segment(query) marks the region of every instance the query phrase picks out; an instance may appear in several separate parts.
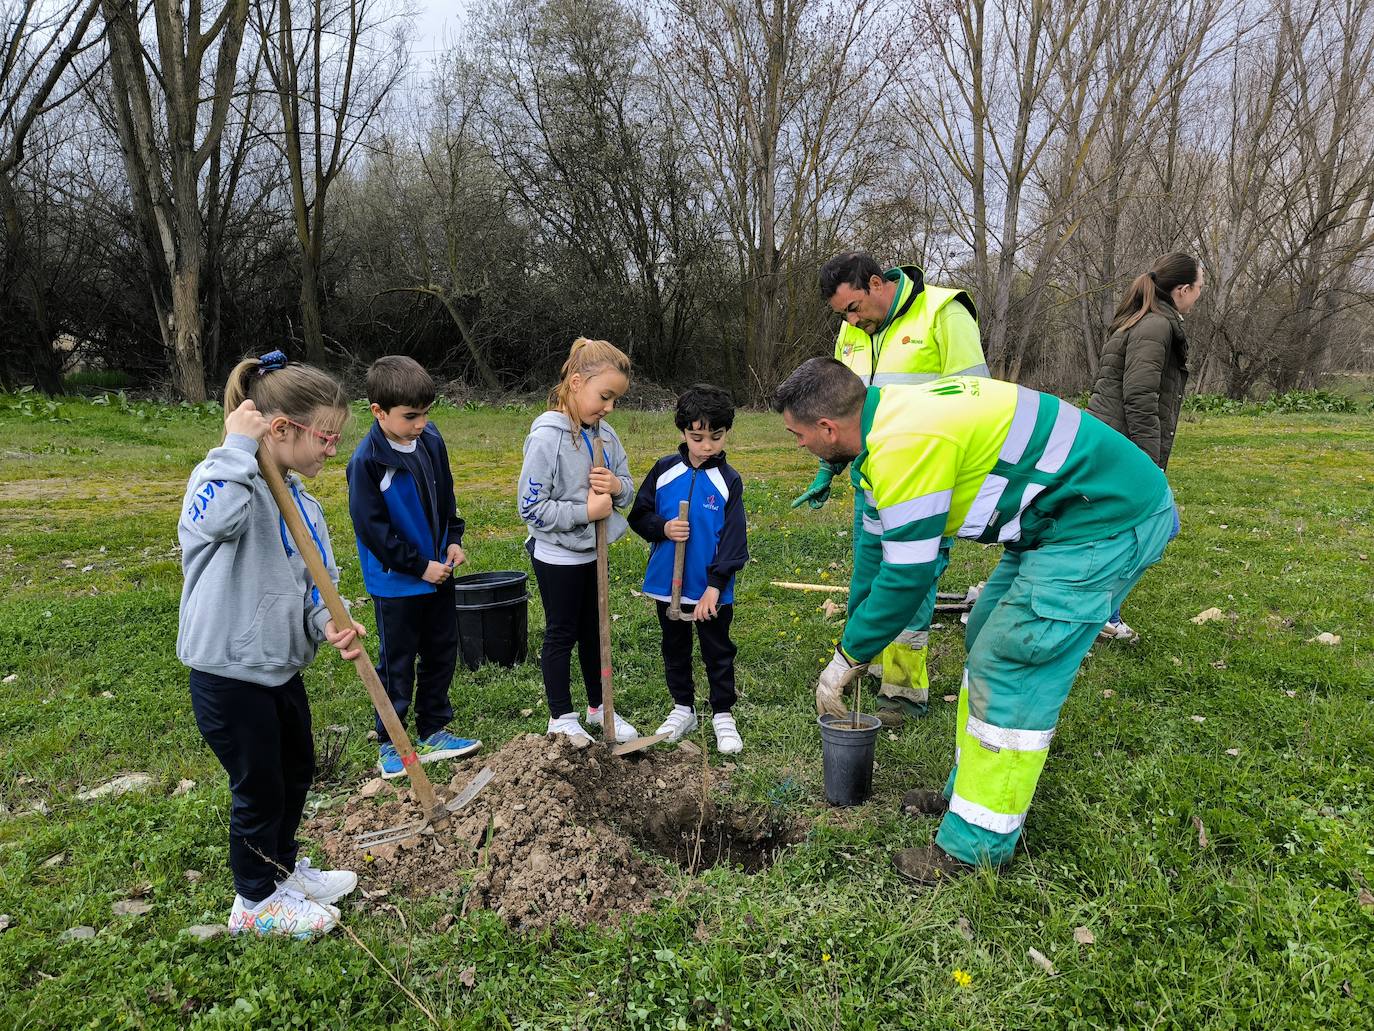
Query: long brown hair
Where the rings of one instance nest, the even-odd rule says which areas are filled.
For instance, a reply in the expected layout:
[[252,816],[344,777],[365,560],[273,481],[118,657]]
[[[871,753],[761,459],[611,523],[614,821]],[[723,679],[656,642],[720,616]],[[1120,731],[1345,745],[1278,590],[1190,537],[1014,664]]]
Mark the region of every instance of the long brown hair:
[[227,380],[224,393],[224,410],[227,415],[247,400],[252,400],[257,409],[266,416],[281,415],[299,423],[308,424],[313,415],[320,409],[340,412],[338,424],[341,428],[348,415],[348,398],[339,382],[331,375],[310,365],[288,361],[279,351],[260,357],[245,358],[234,367]]
[[1198,280],[1199,266],[1196,258],[1181,252],[1172,252],[1156,259],[1151,268],[1134,279],[1116,310],[1110,332],[1114,333],[1130,329],[1148,313],[1158,312],[1160,302],[1172,305],[1172,289],[1193,284]]
[[568,417],[573,435],[577,434],[580,424],[580,415],[573,407],[571,381],[572,375],[580,375],[584,380],[608,370],[618,371],[629,380],[631,372],[630,358],[608,341],[579,337],[574,341],[567,359],[561,369],[559,382],[548,394],[548,407],[549,411],[561,411]]

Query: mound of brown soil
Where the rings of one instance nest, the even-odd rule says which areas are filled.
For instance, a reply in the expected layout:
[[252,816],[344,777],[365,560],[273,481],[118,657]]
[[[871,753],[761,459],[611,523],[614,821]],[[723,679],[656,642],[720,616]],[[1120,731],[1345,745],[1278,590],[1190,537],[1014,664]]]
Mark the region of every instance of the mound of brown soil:
[[461,909],[488,907],[517,929],[544,928],[566,918],[577,926],[611,922],[646,910],[666,891],[670,880],[665,864],[643,854],[646,850],[671,859],[689,873],[724,862],[752,871],[762,868],[785,846],[803,838],[805,828],[776,818],[772,811],[721,810],[709,798],[711,790],[723,786],[724,773],[715,768],[705,769],[696,747],[653,750],[616,758],[597,744],[578,750],[562,739],[528,735],[512,740],[495,753],[474,755],[454,765],[449,785],[436,785],[442,798],[452,798],[486,765],[495,776],[475,800],[434,830],[362,854],[350,843],[354,835],[420,819],[405,782],[372,782],[345,804],[308,822],[304,832],[321,843],[330,865],[358,871],[363,889],[417,896],[453,891]]

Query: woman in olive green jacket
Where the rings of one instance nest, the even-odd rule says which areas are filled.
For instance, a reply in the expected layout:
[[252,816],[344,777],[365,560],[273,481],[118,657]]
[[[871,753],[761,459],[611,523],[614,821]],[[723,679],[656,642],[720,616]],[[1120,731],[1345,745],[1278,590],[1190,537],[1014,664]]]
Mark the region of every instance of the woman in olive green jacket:
[[[1088,411],[1129,438],[1163,469],[1167,467],[1188,375],[1188,349],[1182,317],[1192,310],[1204,287],[1205,275],[1194,258],[1184,253],[1172,253],[1155,260],[1150,270],[1136,277],[1116,311],[1109,339],[1103,349],[1098,375]],[[1121,620],[1119,608],[1104,627],[1101,636],[1109,640],[1135,640],[1138,635]],[[1175,512],[1175,534],[1179,531]]]

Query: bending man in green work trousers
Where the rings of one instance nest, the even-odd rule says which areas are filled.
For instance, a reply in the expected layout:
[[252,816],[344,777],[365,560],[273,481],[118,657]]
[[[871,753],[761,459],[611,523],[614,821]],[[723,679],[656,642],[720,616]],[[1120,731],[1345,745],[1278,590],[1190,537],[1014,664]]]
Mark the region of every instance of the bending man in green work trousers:
[[934,845],[900,851],[893,862],[902,875],[926,884],[984,863],[998,867],[1012,858],[1068,689],[1105,618],[1163,551],[1173,526],[1173,499],[1164,476],[1142,451],[1116,431],[1058,398],[1002,381],[956,376],[924,385],[869,388],[838,360],[817,357],[804,363],[778,388],[774,406],[799,444],[825,461],[851,461],[878,523],[856,537],[847,627],[815,693],[820,712],[845,713],[843,694],[874,656],[906,627],[937,572],[941,539],[956,536],[1005,545],[1005,552],[970,614],[966,635],[967,657],[958,706],[955,765],[943,791],[913,790],[902,800],[905,811],[944,816]]
[[[867,253],[847,252],[828,260],[819,272],[821,297],[843,321],[836,341],[834,357],[860,377],[868,387],[925,383],[950,375],[988,376],[972,299],[965,291],[926,285],[922,270],[913,264],[885,270]],[[941,542],[936,573],[922,605],[911,614],[911,621],[882,652],[878,715],[886,727],[899,726],[907,716],[921,716],[927,712],[929,688],[927,665],[929,631],[936,604],[939,575],[947,564],[952,538]],[[844,462],[821,459],[816,479],[791,505],[820,508],[828,497],[832,478],[844,469]],[[855,480],[853,537],[858,540],[867,519],[870,526],[878,520],[875,512],[865,509],[862,493]]]

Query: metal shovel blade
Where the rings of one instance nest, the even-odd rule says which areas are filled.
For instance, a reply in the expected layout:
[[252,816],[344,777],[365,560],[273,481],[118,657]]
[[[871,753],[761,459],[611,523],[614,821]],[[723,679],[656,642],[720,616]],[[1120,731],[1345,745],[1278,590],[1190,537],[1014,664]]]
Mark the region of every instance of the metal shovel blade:
[[667,732],[644,737],[639,737],[626,742],[620,743],[610,746],[609,751],[613,756],[621,756],[643,750],[668,738]]
[[444,804],[437,820],[429,818],[413,823],[380,830],[356,836],[353,841],[354,848],[365,849],[402,840],[417,835],[437,822],[442,822],[471,802],[493,778],[494,774],[490,767],[485,767],[451,800]]

